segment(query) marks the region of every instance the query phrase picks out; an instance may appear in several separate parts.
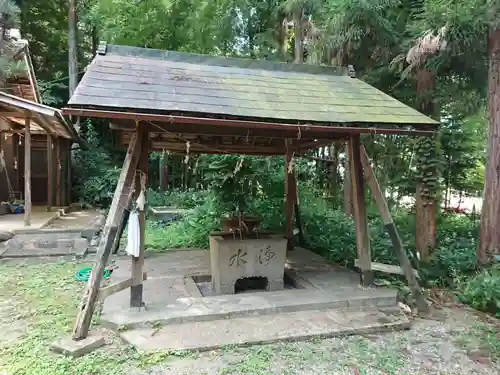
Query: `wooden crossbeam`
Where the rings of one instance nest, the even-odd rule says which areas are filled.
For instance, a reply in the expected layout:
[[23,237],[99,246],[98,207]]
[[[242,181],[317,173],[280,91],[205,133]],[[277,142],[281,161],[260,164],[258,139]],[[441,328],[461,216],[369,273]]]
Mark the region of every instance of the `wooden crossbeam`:
[[96,263],[95,263],[80,305],[78,314],[72,336],[74,340],[80,340],[87,337],[91,322],[105,266],[106,266],[118,228],[116,224],[117,218],[122,216],[125,208],[123,204],[131,188],[131,183],[135,175],[137,165],[141,150],[141,143],[135,135],[131,140],[120,175],[112,202],[106,221],[96,257]]
[[[109,296],[116,293],[128,288],[130,288],[133,284],[133,279],[131,276],[130,278],[117,282],[101,288],[99,289],[98,298],[96,298],[100,301],[103,301]],[[147,280],[147,274],[144,272],[142,276],[143,281]]]
[[6,118],[7,117],[12,118],[25,119],[29,117],[29,116],[22,112],[17,112],[11,111],[13,112],[0,112],[0,117]]
[[369,158],[365,148],[362,144],[360,147],[361,157],[361,162],[363,166],[364,174],[369,186],[379,211],[389,235],[398,259],[410,289],[416,302],[417,306],[420,311],[425,313],[429,311],[429,307],[423,295],[420,287],[416,278],[415,270],[412,267],[405,250],[401,239],[393,222],[387,203],[371,166]]
[[[387,264],[376,262],[371,262],[371,266],[372,270],[386,273],[403,275],[404,277],[404,272],[402,268],[399,266]],[[354,262],[355,267],[359,267],[359,259],[355,259],[355,264]],[[413,272],[417,278],[418,277],[418,271],[414,269],[413,268]]]

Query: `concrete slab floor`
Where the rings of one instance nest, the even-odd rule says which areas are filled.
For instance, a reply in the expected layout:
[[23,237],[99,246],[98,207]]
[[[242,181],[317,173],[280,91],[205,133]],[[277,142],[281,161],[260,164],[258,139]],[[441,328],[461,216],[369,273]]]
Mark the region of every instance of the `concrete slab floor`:
[[203,322],[199,322],[169,325],[155,328],[147,328],[123,331],[119,333],[122,339],[141,350],[149,351],[168,350],[212,350],[225,345],[245,345],[271,343],[277,341],[291,341],[304,340],[316,337],[326,338],[342,335],[364,334],[381,331],[406,329],[410,328],[410,321],[398,310],[386,311],[375,309],[331,309],[327,310],[304,311],[269,315],[265,317],[254,316]]
[[[386,288],[364,288],[359,285],[359,274],[341,267],[305,249],[298,248],[287,255],[286,273],[296,284],[298,288],[271,292],[259,291],[231,295],[203,296],[194,280],[205,280],[210,279],[209,252],[205,250],[179,250],[146,257],[143,271],[149,275],[144,284],[143,298],[147,308],[139,310],[129,308],[130,290],[124,290],[108,297],[104,302],[100,322],[109,328],[117,329],[124,340],[144,350],[164,350],[188,349],[207,350],[226,345],[238,345],[253,344],[283,340],[299,340],[319,336],[331,336],[372,332],[389,329],[400,329],[409,328],[409,320],[398,310],[396,302],[396,291]],[[131,277],[131,262],[129,258],[115,260],[119,268],[114,271],[110,283]]]
[[0,216],[0,231],[6,231],[21,232],[24,230],[34,230],[43,228],[48,223],[56,217],[58,216],[58,208],[53,207],[51,212],[46,212],[46,206],[35,206],[32,208],[31,221],[31,225],[26,227],[24,224],[24,214],[8,214]]
[[[116,329],[121,326],[134,327],[146,326],[153,323],[170,324],[176,324],[188,322],[207,321],[254,315],[261,316],[283,312],[290,312],[326,309],[371,306],[378,306],[383,307],[396,306],[396,291],[365,291],[360,289],[357,293],[350,292],[348,296],[341,292],[334,293],[317,290],[292,290],[269,292],[262,292],[194,298],[190,297],[180,297],[168,300],[164,298],[168,290],[163,286],[166,279],[152,280],[159,293],[153,294],[146,294],[151,284],[146,280],[144,292],[147,309],[143,311],[129,308],[129,291],[125,290],[116,294],[105,301],[101,317],[101,323],[105,326]],[[180,284],[180,279],[173,282]],[[154,297],[158,298],[151,302]]]
[[93,227],[100,218],[105,216],[100,211],[96,210],[79,210],[75,211],[70,211],[69,213],[54,220],[48,225],[44,229],[52,230],[61,229],[59,230],[79,229],[83,229]]
[[105,341],[104,336],[93,333],[88,336],[84,339],[76,341],[69,337],[57,341],[50,345],[51,350],[55,352],[69,355],[74,357],[78,357],[86,354],[104,345]]
[[[168,252],[145,260],[144,270],[148,275],[148,279],[144,283],[144,301],[147,307],[146,311],[136,311],[129,308],[130,290],[124,290],[109,297],[105,300],[101,317],[101,322],[111,328],[122,326],[133,327],[148,325],[149,323],[176,324],[189,321],[204,321],[249,315],[264,315],[279,312],[289,312],[320,309],[370,306],[396,306],[396,291],[383,288],[362,288],[359,284],[359,278],[355,272],[340,267],[304,249],[299,249],[291,253],[288,265],[290,274],[303,289],[295,289],[272,292],[256,292],[243,294],[202,297],[191,275],[208,275],[209,269],[208,251],[198,250]],[[111,282],[130,277],[130,259],[115,261],[119,268],[114,271]]]

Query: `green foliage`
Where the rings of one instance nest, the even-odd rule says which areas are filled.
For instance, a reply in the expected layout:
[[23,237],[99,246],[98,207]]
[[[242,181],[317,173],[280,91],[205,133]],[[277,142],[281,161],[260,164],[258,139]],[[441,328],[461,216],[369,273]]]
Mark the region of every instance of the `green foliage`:
[[236,212],[248,212],[256,196],[258,189],[258,170],[255,162],[255,158],[233,155],[211,156],[204,168],[205,174],[205,180],[210,188],[216,195],[220,204],[222,204],[229,214],[236,214]]
[[136,2],[125,0],[106,0],[97,2],[90,8],[89,19],[100,31],[102,39],[112,43],[134,45],[147,47],[185,51],[195,51],[203,53],[225,52],[236,43],[234,32],[237,30],[236,9],[232,1],[219,1],[215,2],[188,0],[155,0],[144,2]]
[[439,153],[439,149],[438,140],[434,138],[426,138],[422,137],[417,143],[416,151],[418,167],[416,177],[417,181],[421,184],[422,188],[421,192],[422,196],[428,199],[433,200],[437,199],[439,188],[439,172],[441,165],[441,159]]
[[480,271],[474,276],[461,282],[459,286],[459,297],[461,301],[468,304],[477,309],[494,314],[498,317],[500,317],[500,265],[496,264]]
[[83,131],[86,142],[84,148],[79,148],[74,154],[74,158],[73,167],[76,180],[74,184],[75,192],[80,201],[88,203],[95,206],[106,207],[110,205],[114,191],[116,187],[120,171],[115,165],[107,150],[102,147],[100,135],[89,121],[82,126],[86,128]]
[[195,191],[194,189],[184,190],[169,190],[162,192],[153,189],[149,189],[147,195],[148,204],[151,206],[169,206],[179,208],[194,208],[200,205],[202,205],[209,194],[209,192],[203,190],[201,191]]
[[13,0],[0,0],[0,84],[9,77],[16,74],[20,69],[25,68],[21,63],[12,60],[12,55],[15,51],[15,46],[9,34],[10,29],[18,27],[19,21],[20,9]]
[[[197,206],[180,220],[172,223],[166,226],[162,223],[158,223],[153,221],[149,221],[146,230],[146,248],[154,250],[163,250],[173,248],[208,248],[208,234],[212,231],[217,230],[220,226],[220,219],[223,213],[222,209],[215,197],[211,194],[204,193],[203,196],[203,204]],[[181,202],[197,201],[201,199],[199,194],[193,193],[190,199],[175,198],[171,193],[171,199],[167,202],[176,202],[180,208],[191,208],[189,205],[183,206]]]
[[20,9],[17,5],[14,0],[0,0],[0,28],[3,34],[9,29],[17,27],[19,23],[20,19]]

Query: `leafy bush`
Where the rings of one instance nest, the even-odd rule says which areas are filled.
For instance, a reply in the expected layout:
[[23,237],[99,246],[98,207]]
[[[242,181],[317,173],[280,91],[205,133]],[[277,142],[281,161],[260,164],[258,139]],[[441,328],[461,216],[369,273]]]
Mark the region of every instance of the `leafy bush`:
[[421,275],[426,282],[431,285],[437,285],[447,287],[456,287],[457,277],[472,276],[476,270],[476,256],[477,240],[479,237],[479,227],[478,223],[471,220],[466,215],[444,214],[438,218],[438,226],[437,239],[438,245],[427,262],[420,263]]
[[120,173],[119,169],[115,167],[111,167],[107,168],[103,167],[101,172],[97,175],[90,175],[77,189],[81,201],[85,202],[98,207],[108,207],[110,206]]
[[498,317],[500,317],[500,265],[496,264],[479,272],[474,276],[459,283],[459,299],[463,302],[479,310],[495,314]]
[[172,223],[166,226],[163,224],[152,221],[148,221],[146,231],[146,247],[155,250],[162,250],[174,248],[187,248],[189,247],[208,248],[208,233],[218,229],[220,223],[221,211],[217,204],[218,203],[214,196],[205,194],[205,198],[203,204],[196,206],[191,213],[189,213],[180,220]]
[[110,154],[101,144],[101,140],[99,134],[89,121],[81,125],[84,130],[85,146],[75,151],[73,166],[75,180],[73,184],[74,189],[79,201],[100,207],[109,207],[119,178],[120,170],[115,164]]
[[149,206],[169,206],[179,208],[194,208],[204,203],[205,200],[209,193],[208,191],[196,191],[192,189],[184,191],[180,190],[171,190],[161,191],[150,189],[149,188],[147,198]]

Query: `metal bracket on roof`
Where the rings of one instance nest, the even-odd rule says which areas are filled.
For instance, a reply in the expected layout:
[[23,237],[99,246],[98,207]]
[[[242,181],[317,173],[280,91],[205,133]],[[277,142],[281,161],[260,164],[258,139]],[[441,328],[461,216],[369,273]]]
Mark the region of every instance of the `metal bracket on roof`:
[[107,42],[105,41],[100,41],[97,50],[97,54],[101,55],[105,55],[106,53],[107,46]]
[[352,78],[356,78],[356,73],[353,65],[348,65],[348,76]]

